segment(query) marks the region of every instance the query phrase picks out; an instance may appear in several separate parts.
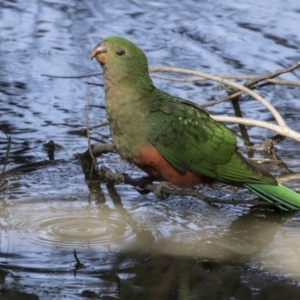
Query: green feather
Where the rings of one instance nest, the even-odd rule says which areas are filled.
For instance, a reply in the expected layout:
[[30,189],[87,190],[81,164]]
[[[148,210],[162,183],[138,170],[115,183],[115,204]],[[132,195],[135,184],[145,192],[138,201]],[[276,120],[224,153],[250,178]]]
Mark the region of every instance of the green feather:
[[150,112],[147,118],[148,128],[147,138],[167,160],[179,170],[183,171],[188,170],[198,174],[207,176],[215,179],[219,181],[242,186],[245,183],[263,183],[277,185],[276,181],[269,173],[259,166],[248,161],[237,151],[236,138],[233,132],[227,128],[221,123],[215,121],[205,112],[201,106],[183,99],[173,97],[157,89],[159,100],[155,108],[150,107]]
[[284,210],[299,210],[300,206],[300,195],[293,191],[279,184],[276,186],[267,185],[261,184],[245,184],[244,186],[266,201],[276,203],[276,202],[281,204],[279,207]]

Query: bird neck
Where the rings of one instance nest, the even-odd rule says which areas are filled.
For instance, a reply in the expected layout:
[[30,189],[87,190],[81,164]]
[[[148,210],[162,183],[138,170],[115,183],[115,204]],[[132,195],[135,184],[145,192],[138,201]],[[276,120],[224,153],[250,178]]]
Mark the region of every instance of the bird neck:
[[109,123],[110,129],[114,144],[121,157],[131,162],[137,153],[138,153],[140,145],[146,143],[147,128],[147,124],[146,120],[149,112],[149,103],[153,97],[152,93],[155,89],[149,76],[145,78],[135,78],[135,76],[131,76],[127,77],[123,75],[121,76],[105,69],[104,73],[105,83],[104,82],[107,118]]

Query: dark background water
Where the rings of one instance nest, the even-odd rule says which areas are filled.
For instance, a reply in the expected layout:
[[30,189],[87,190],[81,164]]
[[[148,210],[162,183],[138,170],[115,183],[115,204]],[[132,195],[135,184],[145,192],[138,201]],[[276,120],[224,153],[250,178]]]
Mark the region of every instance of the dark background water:
[[[26,163],[47,159],[47,154],[41,145],[52,139],[63,147],[56,155],[56,159],[65,159],[65,163],[31,172],[8,176],[3,183],[0,196],[0,268],[3,273],[2,294],[11,299],[14,290],[35,294],[41,299],[80,299],[85,296],[102,299],[106,296],[117,297],[118,280],[103,280],[101,276],[110,270],[121,250],[137,242],[140,248],[132,247],[130,253],[141,253],[153,245],[155,254],[194,256],[229,261],[223,273],[217,273],[211,282],[221,282],[231,267],[231,262],[247,256],[237,278],[251,287],[254,294],[264,288],[264,283],[276,283],[286,278],[297,285],[299,277],[299,214],[286,221],[267,222],[249,235],[249,241],[232,242],[241,239],[236,233],[256,226],[243,215],[249,209],[224,206],[217,210],[190,198],[171,197],[167,202],[160,202],[152,195],[142,196],[132,189],[121,185],[117,186],[123,206],[116,204],[117,198],[103,185],[103,195],[108,199],[104,204],[92,198],[86,185],[80,164],[74,155],[87,150],[87,139],[68,132],[86,127],[86,103],[88,87],[87,82],[102,83],[102,77],[78,79],[52,79],[40,74],[75,76],[100,72],[99,66],[89,58],[91,49],[107,35],[119,35],[130,39],[144,50],[151,65],[163,65],[195,69],[213,74],[263,74],[294,64],[300,58],[300,7],[298,1],[267,0],[258,2],[248,1],[120,1],[37,1],[2,1],[0,3],[0,161],[3,165],[7,146],[6,134],[12,137],[7,169]],[[264,89],[259,93],[274,105],[293,129],[300,131],[300,88],[288,86],[273,86]],[[225,95],[214,91],[211,85],[171,82],[155,79],[155,84],[166,91],[202,104]],[[299,142],[287,139],[278,146],[277,152],[291,172],[300,172]],[[90,125],[106,121],[102,88],[93,85],[89,118]],[[272,122],[272,116],[257,102],[245,96],[241,104],[244,116]],[[107,155],[98,162],[114,169],[139,175],[139,171],[123,162],[115,155]],[[273,133],[263,129],[249,128],[250,141],[257,143]],[[227,102],[209,109],[210,113],[233,115],[231,103]],[[84,266],[74,279],[73,272],[74,261],[73,252],[75,247]],[[108,127],[92,130],[92,137],[109,142]],[[299,80],[300,70],[281,77],[292,80]],[[177,299],[197,299],[204,296],[196,289],[194,298],[183,294]],[[287,172],[277,166],[269,166],[276,176]],[[228,197],[222,190],[209,192],[221,197]],[[299,179],[286,184],[298,189]],[[125,267],[134,265],[132,257],[124,262]],[[124,271],[120,276],[124,279],[133,276]],[[243,196],[245,191],[238,191],[236,196]],[[235,295],[223,292],[225,298]],[[227,255],[228,249],[237,255]],[[21,299],[22,294],[17,294],[15,299]],[[238,130],[236,124],[230,127]],[[107,281],[114,281],[107,287]],[[207,284],[203,289],[210,290]]]

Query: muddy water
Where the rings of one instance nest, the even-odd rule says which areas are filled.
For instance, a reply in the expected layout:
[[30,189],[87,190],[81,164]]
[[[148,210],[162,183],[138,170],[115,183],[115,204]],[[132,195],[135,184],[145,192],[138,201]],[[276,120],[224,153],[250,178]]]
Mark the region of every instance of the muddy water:
[[[299,214],[286,219],[275,214],[264,212],[249,212],[249,207],[222,206],[220,210],[188,197],[171,197],[167,202],[159,202],[153,195],[141,196],[130,187],[118,185],[115,192],[103,185],[98,194],[91,194],[85,182],[80,163],[75,155],[88,149],[86,138],[69,132],[86,127],[86,105],[88,82],[102,84],[101,77],[74,79],[57,79],[46,77],[41,74],[75,76],[100,72],[98,65],[89,59],[91,49],[106,35],[120,35],[131,39],[145,51],[151,65],[166,65],[196,69],[215,74],[263,74],[295,63],[300,58],[299,8],[298,1],[263,1],[254,5],[252,1],[236,1],[231,3],[222,1],[62,1],[5,1],[0,2],[0,163],[4,164],[8,142],[6,133],[11,139],[7,170],[23,164],[48,159],[42,145],[52,139],[61,146],[55,157],[64,161],[57,164],[28,172],[11,174],[2,180],[0,190],[0,273],[1,295],[6,299],[74,299],[91,298],[136,299],[141,291],[137,288],[144,280],[136,280],[125,294],[124,279],[138,277],[140,261],[134,260],[142,253],[152,253],[153,263],[157,268],[167,261],[173,266],[189,265],[189,271],[197,265],[194,278],[201,291],[196,288],[176,296],[167,293],[184,289],[174,285],[164,294],[149,294],[148,299],[197,299],[215,293],[210,284],[229,286],[226,277],[244,284],[228,290],[221,289],[217,294],[226,298],[248,299],[266,287],[283,281],[288,287],[299,282]],[[297,87],[277,86],[264,88],[261,92],[282,114],[288,125],[300,132],[300,93]],[[222,97],[209,85],[169,82],[155,79],[155,84],[173,94],[201,103]],[[289,138],[278,146],[277,154],[285,162],[287,169],[274,165],[267,166],[276,176],[300,172],[299,144]],[[93,86],[89,116],[90,125],[106,121],[102,87]],[[246,117],[272,121],[270,114],[258,103],[244,96],[241,106]],[[124,163],[115,155],[106,155],[98,162],[113,169],[135,175],[142,175],[137,169]],[[252,128],[248,130],[252,142],[257,143],[272,133],[262,129]],[[92,131],[92,138],[102,141],[110,141],[108,128],[104,127]],[[146,266],[145,271],[154,290],[164,279],[156,282],[156,268]],[[213,114],[233,114],[231,103],[209,108]],[[231,197],[224,190],[204,188],[207,192],[218,197]],[[114,272],[115,279],[104,277],[118,261],[122,262]],[[82,265],[74,278],[75,259],[74,248]],[[298,81],[300,74],[298,70],[282,78]],[[214,267],[190,262],[195,256],[199,261],[214,262]],[[299,190],[299,178],[284,183]],[[250,197],[243,191],[235,191],[235,198]],[[236,293],[241,287],[245,294],[239,298]],[[215,276],[206,278],[208,271]],[[125,258],[118,257],[125,251]],[[170,274],[177,274],[175,268]]]

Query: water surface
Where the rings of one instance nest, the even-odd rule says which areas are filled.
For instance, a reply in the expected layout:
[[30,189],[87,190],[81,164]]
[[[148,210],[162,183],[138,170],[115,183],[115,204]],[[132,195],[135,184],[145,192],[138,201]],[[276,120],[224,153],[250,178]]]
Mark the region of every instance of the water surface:
[[[134,266],[145,265],[134,259],[142,253],[151,253],[155,266],[171,261],[170,266],[184,266],[195,266],[193,258],[197,257],[203,264],[195,269],[197,282],[219,282],[227,287],[226,276],[245,284],[219,293],[225,298],[239,297],[233,291],[241,289],[248,295],[257,294],[266,286],[280,282],[288,285],[299,284],[299,213],[285,221],[271,213],[261,220],[260,213],[248,213],[249,207],[222,206],[216,209],[189,197],[171,197],[168,201],[160,202],[152,195],[142,196],[128,186],[116,185],[118,197],[102,185],[102,192],[91,194],[85,182],[81,167],[76,155],[87,150],[87,138],[69,132],[86,127],[86,102],[89,82],[102,84],[102,76],[79,79],[57,79],[46,77],[40,74],[75,76],[100,72],[99,66],[90,59],[90,50],[107,35],[120,35],[133,41],[145,51],[151,65],[163,65],[195,69],[213,74],[263,74],[294,64],[300,58],[299,8],[298,1],[267,0],[253,5],[253,1],[182,1],[72,1],[57,0],[41,1],[1,0],[0,6],[0,163],[4,163],[7,146],[7,135],[11,137],[11,147],[8,158],[8,169],[27,163],[47,159],[47,153],[43,148],[44,143],[53,140],[62,147],[56,154],[56,159],[64,159],[63,163],[24,173],[17,173],[6,177],[0,189],[0,269],[2,294],[11,299],[14,292],[19,299],[73,299],[92,298],[135,299],[138,294],[135,281],[128,294],[119,295],[118,285],[124,285],[124,280],[140,273]],[[288,86],[269,86],[260,93],[279,110],[289,126],[300,132],[300,88]],[[212,84],[197,84],[172,82],[155,79],[155,84],[166,91],[202,104],[221,97],[225,94],[215,91]],[[277,154],[285,163],[288,170],[275,165],[267,165],[276,176],[300,171],[298,142],[287,139],[278,146]],[[106,121],[102,87],[93,86],[90,102],[89,123],[93,125]],[[244,116],[273,122],[271,115],[257,102],[243,95],[241,105]],[[141,172],[121,161],[117,155],[105,155],[97,162],[110,168],[138,176]],[[252,143],[260,143],[263,138],[274,135],[269,131],[257,128],[248,128]],[[233,115],[231,102],[209,108],[211,113]],[[108,127],[103,127],[92,131],[92,137],[105,142],[110,142]],[[202,294],[198,289],[190,291],[177,299],[198,299]],[[116,280],[104,277],[119,260],[120,262]],[[74,248],[84,268],[79,269],[74,278]],[[224,189],[204,189],[218,197],[230,197]],[[300,71],[296,70],[281,77],[299,81]],[[216,276],[209,279],[197,278],[203,270],[212,272]],[[299,189],[299,180],[284,182],[295,189]],[[236,191],[235,197],[251,197],[244,191]],[[156,269],[145,264],[146,271],[154,277],[150,270]],[[210,291],[208,283],[202,289]],[[228,275],[233,269],[237,276]],[[121,260],[119,254],[128,253]],[[230,125],[233,129],[238,130],[238,126]],[[154,280],[153,289],[159,283]],[[152,299],[159,299],[155,293]],[[175,297],[168,294],[169,300]]]

